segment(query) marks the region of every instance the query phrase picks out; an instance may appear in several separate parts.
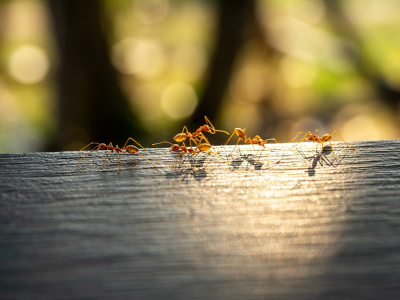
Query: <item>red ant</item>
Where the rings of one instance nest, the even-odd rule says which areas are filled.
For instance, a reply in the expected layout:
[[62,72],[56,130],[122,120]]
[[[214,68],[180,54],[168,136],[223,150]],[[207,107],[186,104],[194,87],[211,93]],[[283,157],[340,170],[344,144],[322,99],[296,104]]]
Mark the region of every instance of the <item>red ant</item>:
[[350,149],[355,150],[355,148],[351,148],[343,138],[335,131],[329,134],[326,134],[321,137],[318,136],[318,130],[316,130],[316,135],[312,134],[312,132],[310,131],[306,132],[308,133],[303,132],[299,132],[296,136],[292,141],[293,142],[297,137],[300,133],[304,133],[305,134],[301,140],[297,143],[301,143],[304,140],[309,140],[318,143],[322,143],[321,156],[322,158],[323,147],[323,143],[325,143],[329,142],[334,158],[337,159],[335,155],[334,154],[333,148],[331,143],[332,135],[332,134],[336,133],[342,140],[342,141],[346,143],[346,144]]
[[172,144],[172,143],[166,141],[154,144],[152,145],[155,145],[163,143],[167,143],[171,144],[171,147],[164,152],[154,164],[154,167],[162,157],[168,152],[181,150],[182,151],[179,155],[175,161],[173,165],[175,165],[176,161],[178,160],[180,156],[189,152],[192,156],[194,171],[196,171],[194,159],[194,155],[199,153],[202,152],[206,152],[211,154],[217,157],[227,163],[230,161],[226,161],[210,150],[212,146],[213,145],[211,145],[207,143],[201,143],[201,139],[198,145],[194,149],[191,147],[189,148],[185,146],[184,142],[183,141],[183,146],[180,146],[176,144]]
[[[209,145],[209,142],[202,132],[207,132],[213,134],[214,134],[218,131],[219,132],[223,132],[229,135],[229,133],[225,131],[221,130],[216,130],[212,123],[209,120],[205,115],[205,117],[206,125],[203,125],[198,128],[194,133],[190,133],[185,125],[183,128],[182,133],[176,134],[173,138],[173,140],[179,143],[185,141],[188,137],[190,140],[190,145],[192,148],[191,141],[195,141],[195,144],[199,143],[203,138]],[[198,140],[199,138],[200,136],[200,141]],[[186,130],[186,133],[183,132]]]
[[239,137],[237,142],[231,153],[228,155],[231,155],[241,140],[246,144],[251,144],[253,147],[254,149],[254,144],[258,144],[258,145],[263,147],[264,148],[263,151],[265,150],[265,142],[272,140],[276,142],[277,143],[276,139],[267,139],[263,140],[259,135],[257,135],[252,139],[247,137],[246,130],[247,129],[235,128],[234,132],[232,134],[228,140],[225,145],[226,146],[229,141],[235,133]]
[[77,164],[77,165],[87,156],[93,151],[96,150],[96,151],[103,150],[110,150],[110,152],[108,152],[103,164],[103,166],[104,166],[109,154],[114,151],[117,152],[118,156],[118,175],[119,173],[119,153],[124,153],[137,154],[144,158],[152,164],[155,165],[151,161],[141,154],[139,152],[139,148],[133,145],[127,145],[130,139],[131,140],[135,142],[137,144],[143,149],[147,149],[148,148],[143,148],[140,144],[133,139],[133,138],[129,137],[124,146],[125,147],[119,148],[118,145],[115,148],[110,141],[109,145],[102,143],[93,142],[89,144],[80,150],[79,151],[79,152],[83,150],[89,146],[93,144],[97,144],[98,145],[88,152],[85,156],[81,158]]

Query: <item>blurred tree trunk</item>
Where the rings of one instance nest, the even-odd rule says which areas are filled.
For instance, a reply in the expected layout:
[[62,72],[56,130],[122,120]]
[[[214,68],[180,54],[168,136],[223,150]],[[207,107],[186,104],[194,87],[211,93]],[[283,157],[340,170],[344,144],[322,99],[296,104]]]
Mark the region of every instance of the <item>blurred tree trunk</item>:
[[[144,135],[143,128],[138,124],[138,120],[134,115],[128,102],[117,82],[117,74],[110,61],[109,48],[107,42],[107,20],[102,2],[97,0],[70,0],[66,1],[48,0],[48,4],[54,23],[56,44],[58,49],[57,87],[58,101],[57,115],[58,129],[56,138],[49,150],[64,150],[68,144],[81,138],[80,142],[100,142],[118,144],[122,146],[126,139],[134,133],[134,139]],[[83,140],[82,136],[74,136],[70,133],[86,131],[89,141]]]
[[215,38],[216,44],[208,69],[204,78],[205,86],[200,97],[199,105],[192,117],[192,126],[195,127],[205,124],[204,118],[205,114],[210,120],[214,120],[220,110],[225,91],[228,87],[236,58],[240,51],[242,46],[248,37],[248,28],[254,23],[255,17],[255,0],[240,0],[236,1],[226,0],[218,0],[219,6],[217,20],[217,33]]

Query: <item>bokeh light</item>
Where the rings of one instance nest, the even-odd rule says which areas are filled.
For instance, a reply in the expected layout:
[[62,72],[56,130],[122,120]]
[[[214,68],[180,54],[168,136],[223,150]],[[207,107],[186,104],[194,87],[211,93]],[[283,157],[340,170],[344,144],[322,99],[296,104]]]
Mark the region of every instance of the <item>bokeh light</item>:
[[166,61],[160,45],[154,41],[140,40],[132,38],[126,38],[116,44],[112,50],[112,60],[115,67],[121,72],[125,74],[134,74],[137,76],[148,79],[154,78],[165,69]]
[[169,4],[168,0],[134,0],[133,3],[133,14],[138,20],[144,24],[148,25],[157,23],[161,22],[165,19],[168,14],[169,10]]
[[291,86],[295,88],[304,87],[310,85],[316,77],[318,73],[318,68],[315,64],[301,60],[290,57],[287,57],[281,61],[280,71],[286,83]]
[[162,93],[161,100],[161,107],[168,116],[173,119],[179,119],[189,117],[194,111],[198,102],[197,96],[193,88],[189,85],[185,83],[181,82],[174,82],[167,86]]
[[12,77],[16,80],[23,84],[30,84],[38,82],[42,80],[47,75],[49,68],[49,61],[47,56],[43,49],[32,45],[25,45],[15,50],[10,57],[8,65],[9,72]]
[[49,28],[48,15],[48,11],[41,1],[9,1],[4,5],[0,5],[0,33],[4,39],[16,41],[16,40],[37,38],[38,39],[46,38]]
[[[400,107],[395,93],[400,93],[400,36],[398,29],[400,22],[400,2],[388,0],[348,0],[333,3],[321,0],[256,0],[256,17],[245,31],[246,38],[235,59],[221,103],[221,108],[212,120],[220,129],[231,131],[236,127],[246,128],[251,136],[259,134],[264,138],[275,138],[280,142],[289,142],[298,131],[318,130],[322,134],[336,130],[347,140],[400,138]],[[120,72],[117,77],[132,109],[147,132],[157,139],[170,138],[171,132],[188,125],[196,107],[200,105],[209,82],[210,63],[218,44],[218,6],[212,1],[137,0],[128,2],[104,0],[109,27],[103,28],[109,42],[112,64]],[[16,127],[25,128],[38,142],[13,139],[8,144],[11,150],[35,151],[55,134],[57,122],[55,111],[57,81],[54,75],[60,59],[55,38],[57,34],[47,3],[42,0],[15,0],[0,2],[0,63],[3,67],[0,72],[1,119],[0,140],[10,139],[7,132],[24,136]],[[215,110],[218,104],[208,109]]]

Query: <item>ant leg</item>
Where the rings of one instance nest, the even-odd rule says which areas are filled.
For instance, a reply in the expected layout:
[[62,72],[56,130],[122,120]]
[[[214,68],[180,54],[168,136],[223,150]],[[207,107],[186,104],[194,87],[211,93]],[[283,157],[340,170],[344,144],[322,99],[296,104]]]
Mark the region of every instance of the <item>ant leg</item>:
[[111,152],[110,150],[107,154],[103,164],[102,166],[103,168],[105,164],[108,157]]
[[155,166],[158,162],[169,150],[168,148],[157,160],[153,165]]
[[[95,147],[91,150],[83,157],[78,161],[77,165],[87,156],[93,151],[96,149],[97,149],[101,146],[99,145]],[[87,146],[82,149],[82,150],[87,147]],[[89,143],[88,147],[90,145]],[[93,144],[92,142],[91,144]]]
[[172,166],[173,168],[179,158],[181,156],[185,153],[183,152],[181,152],[174,162]]
[[[234,151],[236,147],[237,147],[239,142],[240,142],[241,138],[240,136],[235,146],[229,155],[231,155]],[[240,152],[240,147],[239,150]]]
[[263,151],[265,151],[265,146],[262,147],[264,148],[259,151],[260,152],[259,159],[260,159],[262,152]]
[[313,133],[311,131],[310,132],[309,130],[305,135],[299,142],[300,144],[305,138],[306,140],[306,136]]
[[322,157],[323,153],[323,141],[321,144],[322,148],[321,149],[321,159],[323,156]]
[[232,137],[237,131],[236,128],[234,131],[224,146],[226,146]]
[[198,142],[200,142],[194,138],[189,138],[190,147],[192,148],[191,140],[192,141],[196,144],[196,147]]
[[209,153],[215,156],[226,163],[230,163],[231,161],[224,160],[224,159],[219,156],[215,153],[210,150],[206,152]]
[[186,129],[186,134],[189,135],[190,135],[190,132],[189,132],[187,127],[185,126],[184,125],[182,132],[183,134]]
[[117,152],[118,161],[117,162],[117,172],[119,175],[119,152]]
[[[78,151],[80,152],[89,146],[93,144],[100,144],[96,142],[93,142],[84,147],[80,150]],[[92,150],[93,152],[93,149]]]
[[255,144],[251,143],[252,146],[254,151],[256,151],[254,147],[254,145]]
[[[192,146],[191,141],[194,140],[192,141],[196,144],[196,148],[197,146],[198,141],[200,144],[201,140],[199,141],[194,138],[189,138],[190,148],[194,147]],[[184,143],[183,144],[184,146]]]
[[193,164],[194,172],[196,172],[196,165],[194,159],[194,154],[192,153],[191,152]]
[[[270,156],[266,155],[267,156],[268,164],[269,166],[270,162],[269,157]],[[265,146],[264,148],[260,151],[265,151]],[[261,152],[260,155],[261,157]],[[260,160],[260,157],[259,158]]]
[[312,134],[312,132],[310,131],[306,132],[308,133],[302,132],[298,132],[298,133],[294,139],[293,138],[292,143],[297,137],[300,133],[305,133],[305,134],[302,139],[298,142],[298,144],[302,142],[306,137],[308,134]]
[[337,159],[337,157],[335,156],[331,142],[329,142],[330,144],[330,148],[331,146],[332,153],[335,159]]
[[278,143],[276,139],[266,139],[262,141],[265,141],[263,142],[271,140],[276,142],[277,143]]
[[153,163],[147,158],[141,154],[137,152],[136,154],[140,155],[142,157],[152,164],[153,166],[156,164]]
[[[103,164],[103,168],[105,164],[108,157],[108,155],[113,151],[109,151],[111,152],[108,152]],[[110,142],[108,146],[109,146],[113,147],[112,143]]]
[[149,149],[147,148],[149,147],[145,148],[138,143],[138,142],[133,139],[134,138],[129,137],[125,144],[122,148],[122,149],[125,148],[129,141],[130,140],[131,140],[141,147],[143,149]]
[[[194,171],[195,173],[196,171],[194,159],[193,153],[190,152],[192,156]],[[186,146],[184,142],[182,143],[184,148],[186,148]],[[192,145],[191,148],[192,150]],[[184,153],[183,151],[182,153]],[[201,140],[200,141],[201,143]]]
[[[192,149],[192,143],[191,145],[192,138],[189,138],[190,149],[191,147]],[[184,143],[183,142],[183,144],[184,144]]]
[[334,131],[330,134],[328,135],[331,136],[332,136],[333,133],[335,133],[341,138],[343,142],[345,142],[348,147],[353,150],[355,150],[355,148],[351,148],[347,143],[337,132],[338,131]]
[[208,140],[202,132],[200,132],[199,136],[201,137],[199,141],[200,144],[202,140],[205,140],[207,144],[210,144]]

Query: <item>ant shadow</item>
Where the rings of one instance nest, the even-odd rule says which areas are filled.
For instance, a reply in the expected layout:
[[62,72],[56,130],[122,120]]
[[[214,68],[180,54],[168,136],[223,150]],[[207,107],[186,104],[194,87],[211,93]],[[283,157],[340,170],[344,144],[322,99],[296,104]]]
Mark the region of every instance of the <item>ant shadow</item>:
[[263,167],[264,163],[261,159],[261,153],[258,155],[251,154],[243,155],[239,152],[239,157],[235,157],[231,160],[230,165],[230,171],[233,172],[237,170],[241,167],[244,162],[247,162],[245,169],[247,172],[249,168],[249,166],[253,167],[255,171],[259,171],[263,170]]
[[[118,156],[110,156],[108,157],[102,153],[97,154],[93,154],[93,157],[86,159],[85,163],[81,163],[77,168],[77,172],[78,171],[82,172],[87,170],[89,166],[96,166],[99,171],[104,172],[114,172],[118,167]],[[134,169],[144,161],[138,155],[132,159],[132,155],[127,153],[121,153],[119,159],[119,168],[120,172],[123,170]]]
[[[316,154],[310,157],[307,157],[302,150],[301,150],[296,147],[296,150],[302,155],[304,159],[308,160],[312,160],[311,168],[310,166],[306,171],[310,177],[315,175],[315,169],[319,162],[322,168],[324,164],[324,161],[328,166],[335,167],[335,168],[342,164],[343,159],[349,154],[350,149],[349,148],[343,156],[342,156],[340,160],[335,159],[329,160],[326,156],[332,153],[332,148],[328,145],[327,145],[323,147],[322,152],[316,149]],[[337,162],[336,164],[333,162]]]
[[[140,157],[138,156],[137,156],[133,158],[132,155],[123,155],[129,153],[122,153],[121,155],[120,153],[119,164],[119,171],[121,172],[129,170],[133,170],[137,168],[140,164],[146,163],[146,161]],[[111,171],[116,171],[114,170],[118,168],[118,158],[116,157],[109,157],[104,163],[104,159],[102,162],[97,164],[100,171],[102,172]]]
[[[167,179],[179,179],[188,183],[190,182],[189,178],[193,177],[195,180],[199,181],[203,180],[208,177],[209,173],[211,172],[205,171],[211,160],[206,164],[207,158],[206,156],[201,157],[198,161],[195,160],[194,165],[191,157],[182,157],[178,164],[173,166],[173,170],[164,172]],[[190,166],[184,166],[188,163],[190,163]],[[194,169],[195,166],[196,172]]]

